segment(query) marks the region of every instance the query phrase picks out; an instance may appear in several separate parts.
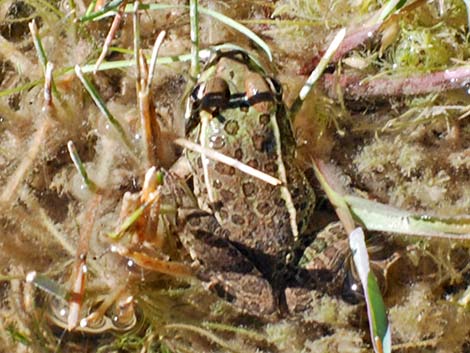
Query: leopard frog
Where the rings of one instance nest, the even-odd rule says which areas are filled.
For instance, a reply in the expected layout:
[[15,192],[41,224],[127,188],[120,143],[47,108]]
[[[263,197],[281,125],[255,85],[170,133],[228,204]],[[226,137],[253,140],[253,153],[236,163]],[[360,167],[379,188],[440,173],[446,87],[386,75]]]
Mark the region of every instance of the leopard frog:
[[264,316],[274,315],[278,310],[285,270],[292,258],[293,247],[299,235],[303,233],[314,207],[315,197],[311,187],[295,162],[295,152],[296,144],[290,121],[283,103],[281,86],[251,57],[244,51],[218,52],[208,63],[190,97],[187,118],[188,136],[197,143],[215,150],[279,179],[283,184],[274,186],[246,174],[233,167],[210,159],[192,151],[184,151],[193,175],[194,193],[198,206],[194,208],[194,202],[184,200],[184,195],[179,202],[180,238],[199,267],[199,277],[211,284],[210,288],[248,313]]

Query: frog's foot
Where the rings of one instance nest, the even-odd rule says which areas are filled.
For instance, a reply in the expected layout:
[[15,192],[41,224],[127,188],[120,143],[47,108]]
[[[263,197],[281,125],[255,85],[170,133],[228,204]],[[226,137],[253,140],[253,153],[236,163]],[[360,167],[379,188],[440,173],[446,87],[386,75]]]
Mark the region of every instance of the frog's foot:
[[221,228],[213,214],[197,209],[185,209],[179,208],[177,217],[180,221],[180,239],[197,265],[196,273],[200,279],[209,283],[207,287],[244,312],[255,316],[267,318],[275,316],[277,312],[277,302],[270,284],[262,275],[258,269],[228,240],[227,231]]
[[245,313],[270,320],[277,317],[277,303],[274,298],[273,292],[269,282],[257,275],[237,273],[235,272],[223,272],[205,271],[200,273],[199,277],[203,279],[209,276],[210,282],[207,282],[206,288],[216,293],[220,297],[227,301]]
[[284,291],[284,298],[287,311],[291,316],[302,315],[308,312],[315,310],[315,299],[319,292],[320,293],[335,297],[338,296],[339,290],[344,282],[344,276],[327,271],[321,270],[312,270],[308,271],[300,270],[295,280],[286,287]]

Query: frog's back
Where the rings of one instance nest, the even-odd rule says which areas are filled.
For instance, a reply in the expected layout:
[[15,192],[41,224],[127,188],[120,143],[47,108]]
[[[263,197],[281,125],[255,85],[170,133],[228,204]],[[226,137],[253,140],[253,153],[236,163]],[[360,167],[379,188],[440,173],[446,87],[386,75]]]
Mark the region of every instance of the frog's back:
[[[209,77],[204,78],[206,82],[215,78],[224,80],[229,90],[230,104],[222,109],[215,109],[209,114],[210,118],[193,131],[192,136],[198,143],[216,150],[281,180],[287,180],[288,187],[274,186],[244,173],[230,166],[203,157],[192,152],[188,152],[188,158],[194,171],[194,188],[201,207],[213,211],[221,226],[226,230],[227,237],[241,249],[245,249],[260,258],[271,258],[275,261],[289,252],[297,232],[303,228],[303,220],[309,217],[313,207],[314,196],[310,186],[303,175],[294,164],[295,142],[280,94],[273,82],[259,72],[249,68],[243,61],[225,57],[219,60]],[[293,228],[292,217],[296,218]]]

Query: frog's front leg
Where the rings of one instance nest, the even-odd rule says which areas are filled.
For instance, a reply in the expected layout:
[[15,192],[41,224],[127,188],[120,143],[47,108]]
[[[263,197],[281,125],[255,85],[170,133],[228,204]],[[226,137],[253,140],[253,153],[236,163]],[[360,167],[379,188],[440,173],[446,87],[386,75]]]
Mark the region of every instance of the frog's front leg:
[[227,230],[223,229],[218,223],[214,215],[199,209],[189,209],[179,208],[178,215],[181,241],[195,262],[197,267],[196,271],[199,278],[208,283],[208,288],[246,313],[267,318],[275,316],[277,312],[277,303],[270,284],[261,274],[255,266],[228,240]]

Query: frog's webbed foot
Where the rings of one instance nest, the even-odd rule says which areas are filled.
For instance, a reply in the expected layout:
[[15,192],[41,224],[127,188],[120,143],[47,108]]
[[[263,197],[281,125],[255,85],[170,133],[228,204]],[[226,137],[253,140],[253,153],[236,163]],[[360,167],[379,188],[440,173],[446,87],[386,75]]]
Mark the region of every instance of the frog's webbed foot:
[[183,244],[197,264],[197,274],[200,279],[209,283],[208,288],[246,313],[265,318],[276,315],[277,303],[270,284],[261,274],[258,270],[228,239],[226,232],[218,223],[213,215],[199,209],[189,209],[179,208],[178,213],[178,218],[181,222],[180,227],[180,237]]

